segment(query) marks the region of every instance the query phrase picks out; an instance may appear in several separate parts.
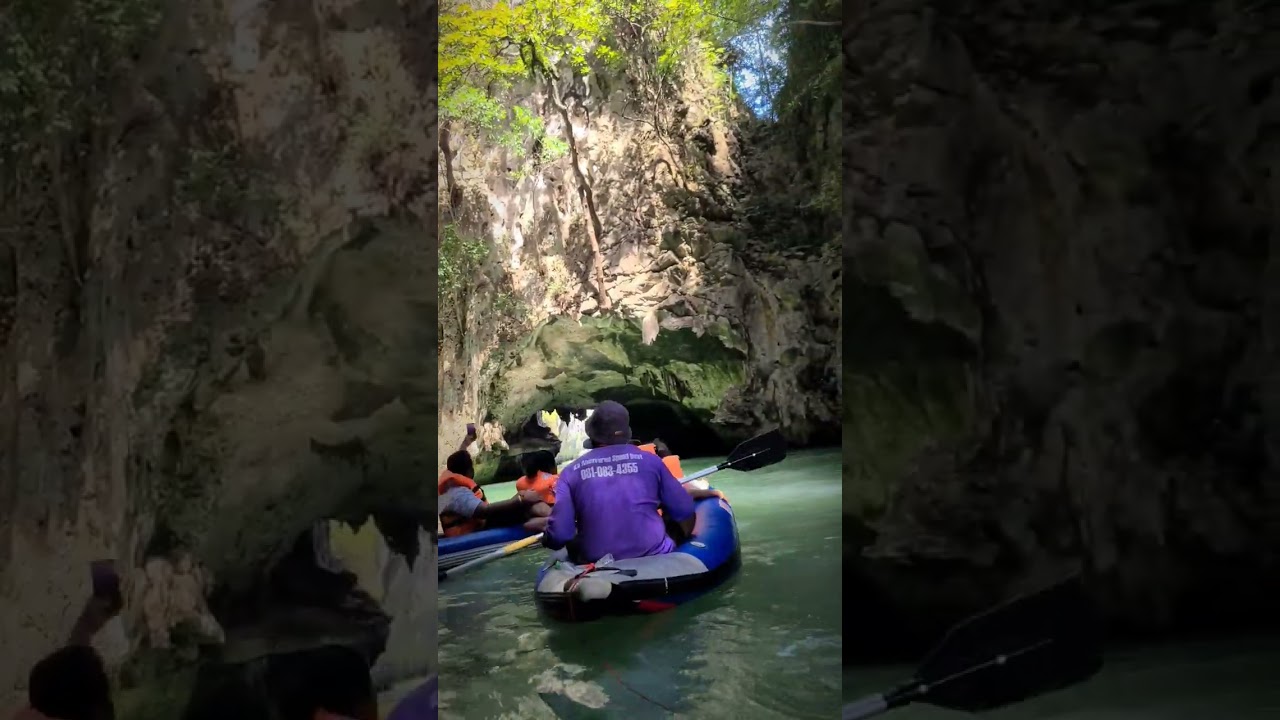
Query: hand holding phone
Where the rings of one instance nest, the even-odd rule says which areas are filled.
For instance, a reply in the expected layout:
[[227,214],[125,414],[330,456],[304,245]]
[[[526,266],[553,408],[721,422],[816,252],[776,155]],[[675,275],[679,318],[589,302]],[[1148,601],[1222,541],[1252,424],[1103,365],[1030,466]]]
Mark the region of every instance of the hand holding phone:
[[476,425],[473,423],[468,423],[466,427],[467,429],[467,437],[475,437],[477,434]]
[[115,566],[115,561],[110,559],[91,561],[90,569],[93,597],[99,598],[113,602],[118,602],[121,598],[121,582]]
[[90,563],[90,570],[92,593],[74,624],[69,636],[69,645],[88,645],[93,637],[109,620],[120,612],[123,606],[120,578],[116,570],[114,560],[98,560]]

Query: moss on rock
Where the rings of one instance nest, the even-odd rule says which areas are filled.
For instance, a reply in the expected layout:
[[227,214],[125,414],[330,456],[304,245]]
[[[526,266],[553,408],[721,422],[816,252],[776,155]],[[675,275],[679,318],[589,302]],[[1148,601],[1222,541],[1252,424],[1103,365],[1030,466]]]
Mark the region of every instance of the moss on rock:
[[584,318],[579,322],[555,318],[537,329],[515,354],[510,366],[499,373],[508,388],[503,404],[489,409],[507,428],[518,426],[537,410],[559,406],[588,407],[606,398],[623,401],[656,399],[681,406],[709,423],[729,389],[744,382],[746,357],[741,340],[727,326],[700,335],[690,329],[662,330],[651,344],[644,344],[640,322],[616,317]]
[[972,365],[978,354],[968,332],[933,316],[924,322],[894,293],[885,285],[852,284],[845,319],[845,337],[858,338],[856,343],[846,342],[843,385],[845,411],[842,444],[845,449],[844,471],[846,482],[843,504],[844,514],[872,524],[882,515],[896,485],[925,448],[956,441],[974,425],[978,409],[976,378]]

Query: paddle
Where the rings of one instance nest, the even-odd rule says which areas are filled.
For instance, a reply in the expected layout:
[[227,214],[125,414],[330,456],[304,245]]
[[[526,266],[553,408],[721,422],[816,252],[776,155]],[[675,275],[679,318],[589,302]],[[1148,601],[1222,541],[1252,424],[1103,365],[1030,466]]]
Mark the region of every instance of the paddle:
[[843,707],[842,720],[862,720],[917,701],[969,713],[993,709],[1078,683],[1094,675],[1101,666],[1100,643],[1091,605],[1078,578],[1072,578],[1043,590],[1023,596],[953,627],[937,647],[927,656],[912,679],[891,692],[869,696]]
[[511,543],[501,548],[447,570],[438,570],[438,582],[450,576],[512,554],[536,544],[541,541],[543,534],[539,533]]
[[[786,446],[785,439],[779,431],[775,429],[744,442],[737,446],[726,460],[716,465],[695,473],[680,480],[682,485],[724,469],[733,469],[746,472],[777,463],[786,457]],[[438,581],[442,581],[449,577],[513,554],[523,549],[538,543],[542,540],[543,533],[538,533],[450,569],[438,571]]]
[[744,442],[737,446],[726,460],[716,465],[694,473],[682,479],[681,483],[687,483],[725,469],[732,469],[744,472],[752,471],[782,461],[786,456],[786,442],[780,431],[774,429]]

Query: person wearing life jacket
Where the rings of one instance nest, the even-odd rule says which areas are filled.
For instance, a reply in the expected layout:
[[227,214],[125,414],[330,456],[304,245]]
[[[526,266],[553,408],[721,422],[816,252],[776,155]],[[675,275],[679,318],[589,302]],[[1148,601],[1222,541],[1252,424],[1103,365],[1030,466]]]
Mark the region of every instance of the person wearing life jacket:
[[530,508],[542,502],[541,496],[532,492],[518,492],[512,499],[492,503],[488,502],[484,492],[474,480],[474,463],[467,448],[475,439],[474,435],[468,435],[459,450],[449,456],[446,461],[446,468],[438,480],[438,511],[442,533],[446,537],[457,537],[483,529],[486,525],[499,527],[521,523],[528,517]]
[[[679,456],[673,454],[665,443],[659,438],[655,438],[651,443],[638,445],[639,449],[657,455],[676,479],[681,480],[685,477],[682,469]],[[699,479],[684,484],[685,489],[696,499],[702,499],[708,497],[726,498],[721,491],[711,489],[707,481]]]
[[[663,440],[659,438],[654,438],[653,442],[640,447],[658,456],[676,479],[683,480],[684,475],[679,456],[673,454]],[[699,500],[711,497],[726,498],[722,491],[711,489],[709,483],[703,479],[698,479],[686,483],[682,483],[684,488],[695,500]],[[669,535],[678,541],[682,542],[688,538],[679,526],[669,522],[664,519],[664,525]]]
[[677,479],[684,479],[684,474],[681,465],[679,456],[672,453],[667,445],[659,438],[655,438],[650,445],[653,449],[652,451],[660,457],[668,468]]
[[554,458],[548,451],[537,451],[521,456],[520,461],[523,476],[515,483],[518,491],[530,490],[538,493],[545,504],[549,506],[554,505],[555,501],[554,489],[558,474]]
[[529,492],[537,493],[542,501],[531,506],[528,511],[532,517],[523,524],[525,528],[533,532],[543,532],[555,501],[555,486],[558,479],[558,472],[553,454],[546,451],[537,451],[521,456],[520,462],[523,475],[516,483],[517,491],[522,493]]

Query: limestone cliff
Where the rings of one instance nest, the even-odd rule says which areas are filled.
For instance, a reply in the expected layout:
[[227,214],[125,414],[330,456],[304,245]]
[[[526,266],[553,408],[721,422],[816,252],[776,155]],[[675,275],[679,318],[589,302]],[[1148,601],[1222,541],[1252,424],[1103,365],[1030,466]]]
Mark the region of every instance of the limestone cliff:
[[1258,618],[1276,603],[1280,540],[1280,387],[1276,372],[1280,258],[1280,94],[1276,86],[1280,15],[1274,5],[1209,2],[1031,3],[898,1],[846,4],[846,267],[851,279],[845,322],[846,510],[856,530],[847,534],[850,612],[845,646],[866,649],[874,631],[859,614],[896,606],[905,622],[894,630],[926,636],[955,613],[973,609],[1017,587],[1076,569],[1086,570],[1109,615],[1124,628],[1155,630]]
[[[766,426],[779,426],[796,444],[834,442],[839,393],[840,276],[834,163],[840,121],[836,98],[822,98],[794,125],[772,125],[754,120],[733,102],[717,68],[689,62],[675,82],[659,87],[637,53],[622,70],[598,63],[553,88],[534,80],[510,90],[509,102],[535,113],[546,136],[530,138],[519,152],[483,140],[446,121],[440,137],[441,219],[446,233],[485,245],[487,259],[453,314],[441,310],[441,452],[451,451],[466,420],[487,417],[514,432],[535,408],[584,407],[607,397],[646,406],[662,416],[645,429],[676,434],[686,427],[705,439],[690,451],[717,452],[725,442]],[[573,138],[564,155],[530,162],[540,144]]]
[[[168,663],[166,644],[212,642],[259,617],[262,585],[271,567],[315,520],[329,516],[361,518],[390,500],[434,514],[433,493],[417,494],[436,461],[426,442],[436,424],[436,383],[420,359],[434,343],[435,251],[434,3],[327,0],[303,4],[212,1],[96,4],[101,19],[68,10],[61,25],[21,13],[60,11],[40,4],[14,4],[0,46],[40,50],[26,57],[51,87],[64,80],[77,112],[27,137],[5,164],[4,235],[0,237],[0,601],[0,712],[17,700],[32,662],[53,647],[88,591],[87,563],[103,555],[117,558],[128,581],[128,630],[111,657],[132,667],[181,667],[186,655]],[[163,698],[155,676],[124,673],[154,704],[137,717],[178,718],[185,695],[180,687]],[[37,87],[20,77],[4,87],[41,112]],[[38,35],[47,27],[63,27],[63,40]],[[204,595],[218,596],[210,626]],[[105,53],[122,36],[132,44]],[[6,114],[4,130],[21,127]]]

